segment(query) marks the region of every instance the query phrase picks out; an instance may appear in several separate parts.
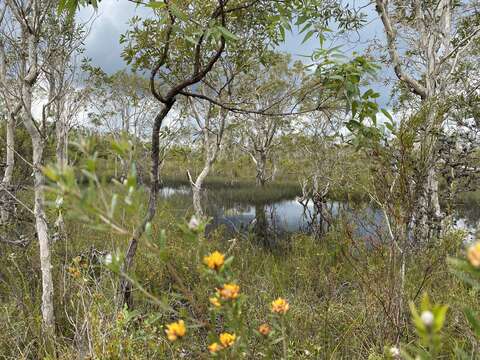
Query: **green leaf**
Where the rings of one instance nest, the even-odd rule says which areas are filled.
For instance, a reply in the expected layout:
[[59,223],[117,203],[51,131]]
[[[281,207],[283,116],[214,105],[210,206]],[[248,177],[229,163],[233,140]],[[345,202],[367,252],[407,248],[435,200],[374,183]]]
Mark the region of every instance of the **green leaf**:
[[468,308],[464,308],[464,313],[473,330],[478,338],[480,339],[480,321],[474,311]]
[[170,2],[168,5],[168,7],[172,14],[176,17],[186,22],[190,22],[190,18],[188,14],[184,12],[184,11],[174,4]]
[[153,1],[149,3],[145,6],[152,8],[153,9],[160,9],[165,8],[166,4],[163,2],[157,1]]
[[108,212],[108,216],[111,220],[113,217],[114,213],[118,200],[118,194],[113,194],[111,201],[111,204]]
[[435,318],[434,331],[440,331],[443,327],[446,317],[446,315],[448,308],[447,304],[442,306],[440,306],[436,309],[435,310],[434,314]]
[[386,110],[382,108],[381,111],[393,124],[393,118],[390,113]]
[[303,44],[309,40],[316,32],[315,30],[310,30],[305,36],[302,42],[302,44]]
[[234,34],[224,27],[222,26],[218,26],[217,28],[224,37],[224,38],[235,41],[239,40],[239,37]]

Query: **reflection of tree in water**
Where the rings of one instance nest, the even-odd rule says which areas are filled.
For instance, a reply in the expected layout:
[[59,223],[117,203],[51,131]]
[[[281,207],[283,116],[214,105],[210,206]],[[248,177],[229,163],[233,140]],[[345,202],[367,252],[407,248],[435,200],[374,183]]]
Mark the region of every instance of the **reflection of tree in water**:
[[[333,216],[333,202],[329,202],[325,199],[311,199],[307,198],[306,200],[300,199],[297,201],[302,205],[303,209],[302,215],[303,231],[313,235],[317,239],[319,239],[328,232],[332,222]],[[310,202],[314,203],[312,207],[308,206]]]
[[268,232],[268,225],[266,213],[265,205],[261,204],[257,204],[255,207],[255,216],[254,231],[256,240],[261,244],[266,247],[270,247]]
[[223,216],[233,210],[236,213],[244,213],[250,211],[251,205],[247,203],[241,203],[230,199],[224,196],[224,192],[220,192],[213,190],[208,190],[208,189],[204,191],[203,196],[206,212],[209,215],[214,217]]
[[256,243],[270,250],[281,250],[286,244],[282,242],[287,239],[287,233],[278,222],[278,216],[275,205],[259,204],[255,204],[255,210],[254,231]]

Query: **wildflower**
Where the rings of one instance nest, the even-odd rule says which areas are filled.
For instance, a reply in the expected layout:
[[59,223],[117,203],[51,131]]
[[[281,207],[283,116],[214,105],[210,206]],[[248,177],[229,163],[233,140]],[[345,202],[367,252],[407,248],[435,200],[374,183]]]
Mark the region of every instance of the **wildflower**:
[[111,253],[108,253],[104,258],[104,264],[107,265],[111,264],[113,259],[113,258]]
[[78,268],[76,267],[68,267],[67,270],[69,272],[72,277],[76,278],[80,278],[81,276],[81,274]]
[[480,265],[480,241],[477,242],[477,243],[469,247],[468,251],[467,252],[467,257],[471,265],[479,269]]
[[394,346],[393,345],[390,349],[390,355],[395,358],[395,357],[399,357],[400,355],[400,351],[398,347]]
[[188,224],[188,228],[191,230],[195,231],[198,230],[199,226],[200,226],[200,222],[199,221],[195,215],[193,215],[190,220]]
[[223,254],[217,251],[214,251],[214,252],[207,256],[205,256],[203,260],[205,265],[209,268],[213,270],[218,270],[224,263],[225,258]]
[[220,342],[224,348],[225,348],[229,347],[233,345],[236,339],[236,335],[234,334],[227,333],[223,333],[219,335],[220,341]]
[[64,201],[63,197],[57,197],[55,202],[56,208],[61,208],[64,202]]
[[427,310],[428,311],[423,311],[420,316],[423,323],[426,327],[430,327],[433,324],[434,320],[434,316],[432,312]]
[[275,313],[284,314],[289,310],[289,304],[285,299],[281,298],[278,298],[272,302],[271,305],[271,311]]
[[216,297],[211,297],[210,299],[209,297],[209,301],[213,306],[217,307],[221,307],[221,304],[218,298]]
[[208,346],[208,350],[213,354],[218,352],[224,348],[216,342],[214,342]]
[[271,330],[270,326],[268,324],[264,323],[265,324],[260,325],[259,330],[258,328],[259,333],[265,336],[268,336],[270,334]]
[[230,300],[238,298],[240,290],[240,288],[238,285],[230,283],[231,284],[224,284],[224,285],[221,289],[217,289],[217,292],[220,297],[225,300]]
[[165,331],[167,335],[168,340],[173,341],[177,340],[179,337],[183,337],[186,333],[186,328],[183,320],[179,320],[178,322],[174,322],[167,325],[167,329]]

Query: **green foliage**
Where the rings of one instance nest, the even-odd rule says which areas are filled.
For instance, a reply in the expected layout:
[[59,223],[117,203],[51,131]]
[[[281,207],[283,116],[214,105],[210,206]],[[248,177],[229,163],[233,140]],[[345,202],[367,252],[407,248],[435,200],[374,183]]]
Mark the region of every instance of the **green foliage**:
[[412,318],[419,340],[417,345],[409,345],[403,352],[403,356],[407,359],[413,359],[417,357],[421,359],[434,359],[440,351],[442,343],[441,331],[444,325],[448,308],[446,305],[432,305],[428,296],[425,294],[422,299],[421,304],[418,310],[413,303],[410,303],[410,307]]

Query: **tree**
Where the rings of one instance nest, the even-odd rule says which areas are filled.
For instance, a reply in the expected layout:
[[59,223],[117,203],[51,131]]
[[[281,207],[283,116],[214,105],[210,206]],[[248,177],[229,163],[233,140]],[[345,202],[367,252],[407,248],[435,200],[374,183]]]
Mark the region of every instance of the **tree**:
[[[34,176],[34,212],[36,227],[40,250],[40,263],[42,275],[42,313],[43,327],[48,338],[54,337],[55,329],[53,295],[53,286],[51,256],[49,241],[47,220],[45,211],[44,176],[42,172],[47,125],[45,110],[39,122],[34,116],[32,106],[35,90],[35,85],[41,75],[42,69],[51,54],[43,51],[41,44],[43,31],[47,25],[47,20],[54,10],[55,1],[37,1],[33,0],[21,3],[11,0],[7,0],[6,2],[11,15],[14,19],[16,30],[20,35],[20,43],[16,44],[15,61],[23,65],[15,80],[21,89],[19,98],[24,114],[24,125],[31,139],[33,151],[32,158],[32,164]],[[53,93],[54,89],[50,88],[49,102],[58,94]]]
[[190,106],[196,123],[199,129],[204,156],[204,164],[202,169],[194,181],[188,171],[188,174],[192,189],[193,197],[193,204],[195,213],[198,218],[204,218],[204,214],[201,203],[201,193],[204,181],[208,175],[219,154],[225,130],[228,112],[224,110],[218,111],[213,104],[208,103],[201,113],[198,109],[193,99],[189,99]]
[[303,64],[297,62],[291,67],[289,57],[281,54],[273,54],[264,65],[258,64],[240,78],[242,102],[248,104],[254,109],[259,110],[258,114],[248,111],[239,117],[239,134],[242,134],[242,147],[250,156],[255,166],[256,172],[256,185],[262,187],[273,177],[273,170],[268,175],[267,168],[272,159],[272,153],[278,141],[278,135],[287,130],[291,122],[291,118],[282,114],[294,113],[304,99],[295,95],[296,90],[303,85],[302,82],[306,76]]
[[[132,151],[136,151],[138,146],[142,145],[152,128],[152,118],[159,110],[159,105],[150,93],[148,81],[139,75],[122,70],[110,75],[106,73],[101,69],[85,63],[81,68],[88,74],[84,84],[89,90],[89,118],[93,125],[111,134],[118,142],[123,136],[132,142]],[[124,180],[129,172],[127,159],[120,157],[121,167],[120,174],[114,174]]]
[[[0,224],[6,224],[11,220],[11,216],[14,208],[14,189],[12,185],[14,167],[15,163],[15,134],[16,118],[21,110],[21,104],[19,100],[19,95],[20,89],[15,82],[15,71],[11,54],[12,44],[7,41],[12,35],[12,31],[10,26],[11,21],[6,2],[0,9],[0,29],[1,33],[0,40],[0,86],[2,97],[6,127],[6,147],[5,151],[6,155],[4,172],[1,184],[0,195]],[[18,69],[24,69],[24,63],[17,63]]]
[[[131,29],[121,38],[125,46],[124,57],[136,69],[150,69],[150,87],[152,95],[164,106],[155,118],[151,136],[151,169],[149,199],[147,211],[140,225],[136,228],[128,245],[122,272],[126,272],[130,269],[136,252],[138,241],[155,214],[159,183],[159,134],[162,123],[172,109],[179,95],[189,96],[188,90],[205,78],[226,51],[227,38],[231,41],[237,39],[228,28],[233,22],[251,21],[247,14],[253,9],[259,9],[266,4],[263,1],[248,3],[219,1],[196,1],[192,2],[174,1],[150,3],[154,17],[143,20],[136,18],[132,19]],[[123,277],[119,289],[119,304],[131,303],[129,282]],[[158,77],[164,81],[160,87],[156,81]]]
[[[465,3],[448,0],[439,0],[428,2],[416,0],[406,5],[400,2],[385,0],[376,0],[376,8],[384,27],[390,61],[399,80],[408,92],[418,100],[417,112],[414,116],[417,122],[414,142],[418,152],[418,161],[416,167],[414,197],[415,207],[411,212],[411,229],[417,241],[428,240],[429,226],[435,226],[442,216],[439,201],[438,188],[437,163],[438,135],[448,114],[445,105],[445,99],[451,90],[452,76],[458,68],[465,53],[480,34],[480,26],[474,26],[463,32],[458,31],[465,16],[470,16],[469,8],[470,2]],[[428,221],[433,218],[433,224]]]

